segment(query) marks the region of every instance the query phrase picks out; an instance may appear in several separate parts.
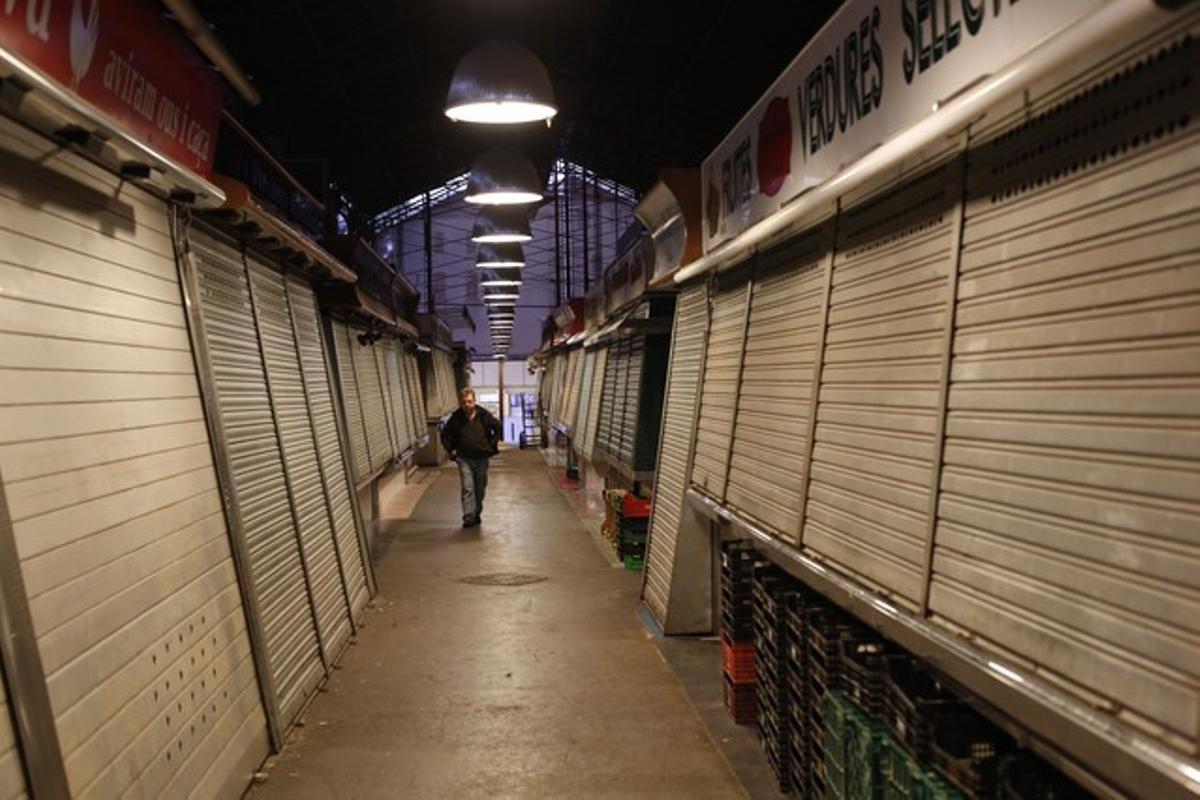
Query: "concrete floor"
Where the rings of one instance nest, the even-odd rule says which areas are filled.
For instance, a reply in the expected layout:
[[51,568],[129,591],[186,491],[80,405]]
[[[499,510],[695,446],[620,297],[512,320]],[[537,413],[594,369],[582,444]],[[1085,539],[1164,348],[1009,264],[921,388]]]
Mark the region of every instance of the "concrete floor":
[[[446,469],[429,487],[409,520],[389,524],[376,540],[376,570],[380,590],[356,643],[307,713],[282,754],[267,765],[268,777],[250,793],[254,798],[386,798],[579,797],[729,798],[747,796],[637,616],[640,574],[611,568],[549,477],[537,451],[507,451],[494,461],[482,528],[461,531],[456,472]],[[542,579],[522,586],[477,585],[462,580],[493,575]]]

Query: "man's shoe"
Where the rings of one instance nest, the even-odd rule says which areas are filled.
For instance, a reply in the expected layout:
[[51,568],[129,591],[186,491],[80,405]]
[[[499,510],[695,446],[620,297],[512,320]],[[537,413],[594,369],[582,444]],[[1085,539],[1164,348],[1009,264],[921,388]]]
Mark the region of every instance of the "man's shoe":
[[479,518],[475,517],[463,519],[463,528],[469,528],[474,527],[480,524]]

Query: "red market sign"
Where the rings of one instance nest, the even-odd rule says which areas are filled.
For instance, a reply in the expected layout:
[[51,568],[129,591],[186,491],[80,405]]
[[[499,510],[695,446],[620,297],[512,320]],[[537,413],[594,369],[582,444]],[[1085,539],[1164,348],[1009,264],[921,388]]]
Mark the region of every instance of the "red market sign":
[[0,46],[103,112],[128,133],[184,167],[206,177],[211,176],[222,97],[221,90],[209,66],[162,16],[158,5],[147,0],[4,0],[0,5]]

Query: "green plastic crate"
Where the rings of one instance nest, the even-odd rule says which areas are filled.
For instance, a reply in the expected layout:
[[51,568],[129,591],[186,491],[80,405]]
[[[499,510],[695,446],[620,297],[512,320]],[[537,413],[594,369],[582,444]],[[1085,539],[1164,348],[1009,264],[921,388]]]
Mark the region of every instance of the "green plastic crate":
[[624,566],[627,570],[638,571],[642,570],[644,565],[644,556],[634,555],[627,555],[623,557]]
[[964,800],[963,796],[931,770],[925,769],[898,743],[889,737],[885,744],[882,763],[883,800]]

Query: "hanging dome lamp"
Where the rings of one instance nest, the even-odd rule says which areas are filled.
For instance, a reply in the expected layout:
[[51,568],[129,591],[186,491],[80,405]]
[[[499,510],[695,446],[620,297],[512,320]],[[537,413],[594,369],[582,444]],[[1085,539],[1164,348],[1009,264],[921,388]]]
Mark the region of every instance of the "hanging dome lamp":
[[484,152],[473,163],[468,180],[468,187],[464,198],[466,202],[479,205],[496,206],[520,205],[538,202],[542,199],[542,185],[536,168],[523,153],[512,147],[495,147]]
[[451,120],[471,123],[505,125],[535,122],[545,120],[548,125],[557,112],[551,82],[545,67],[534,53],[516,42],[496,40],[479,45],[461,59],[452,76],[444,112]]

